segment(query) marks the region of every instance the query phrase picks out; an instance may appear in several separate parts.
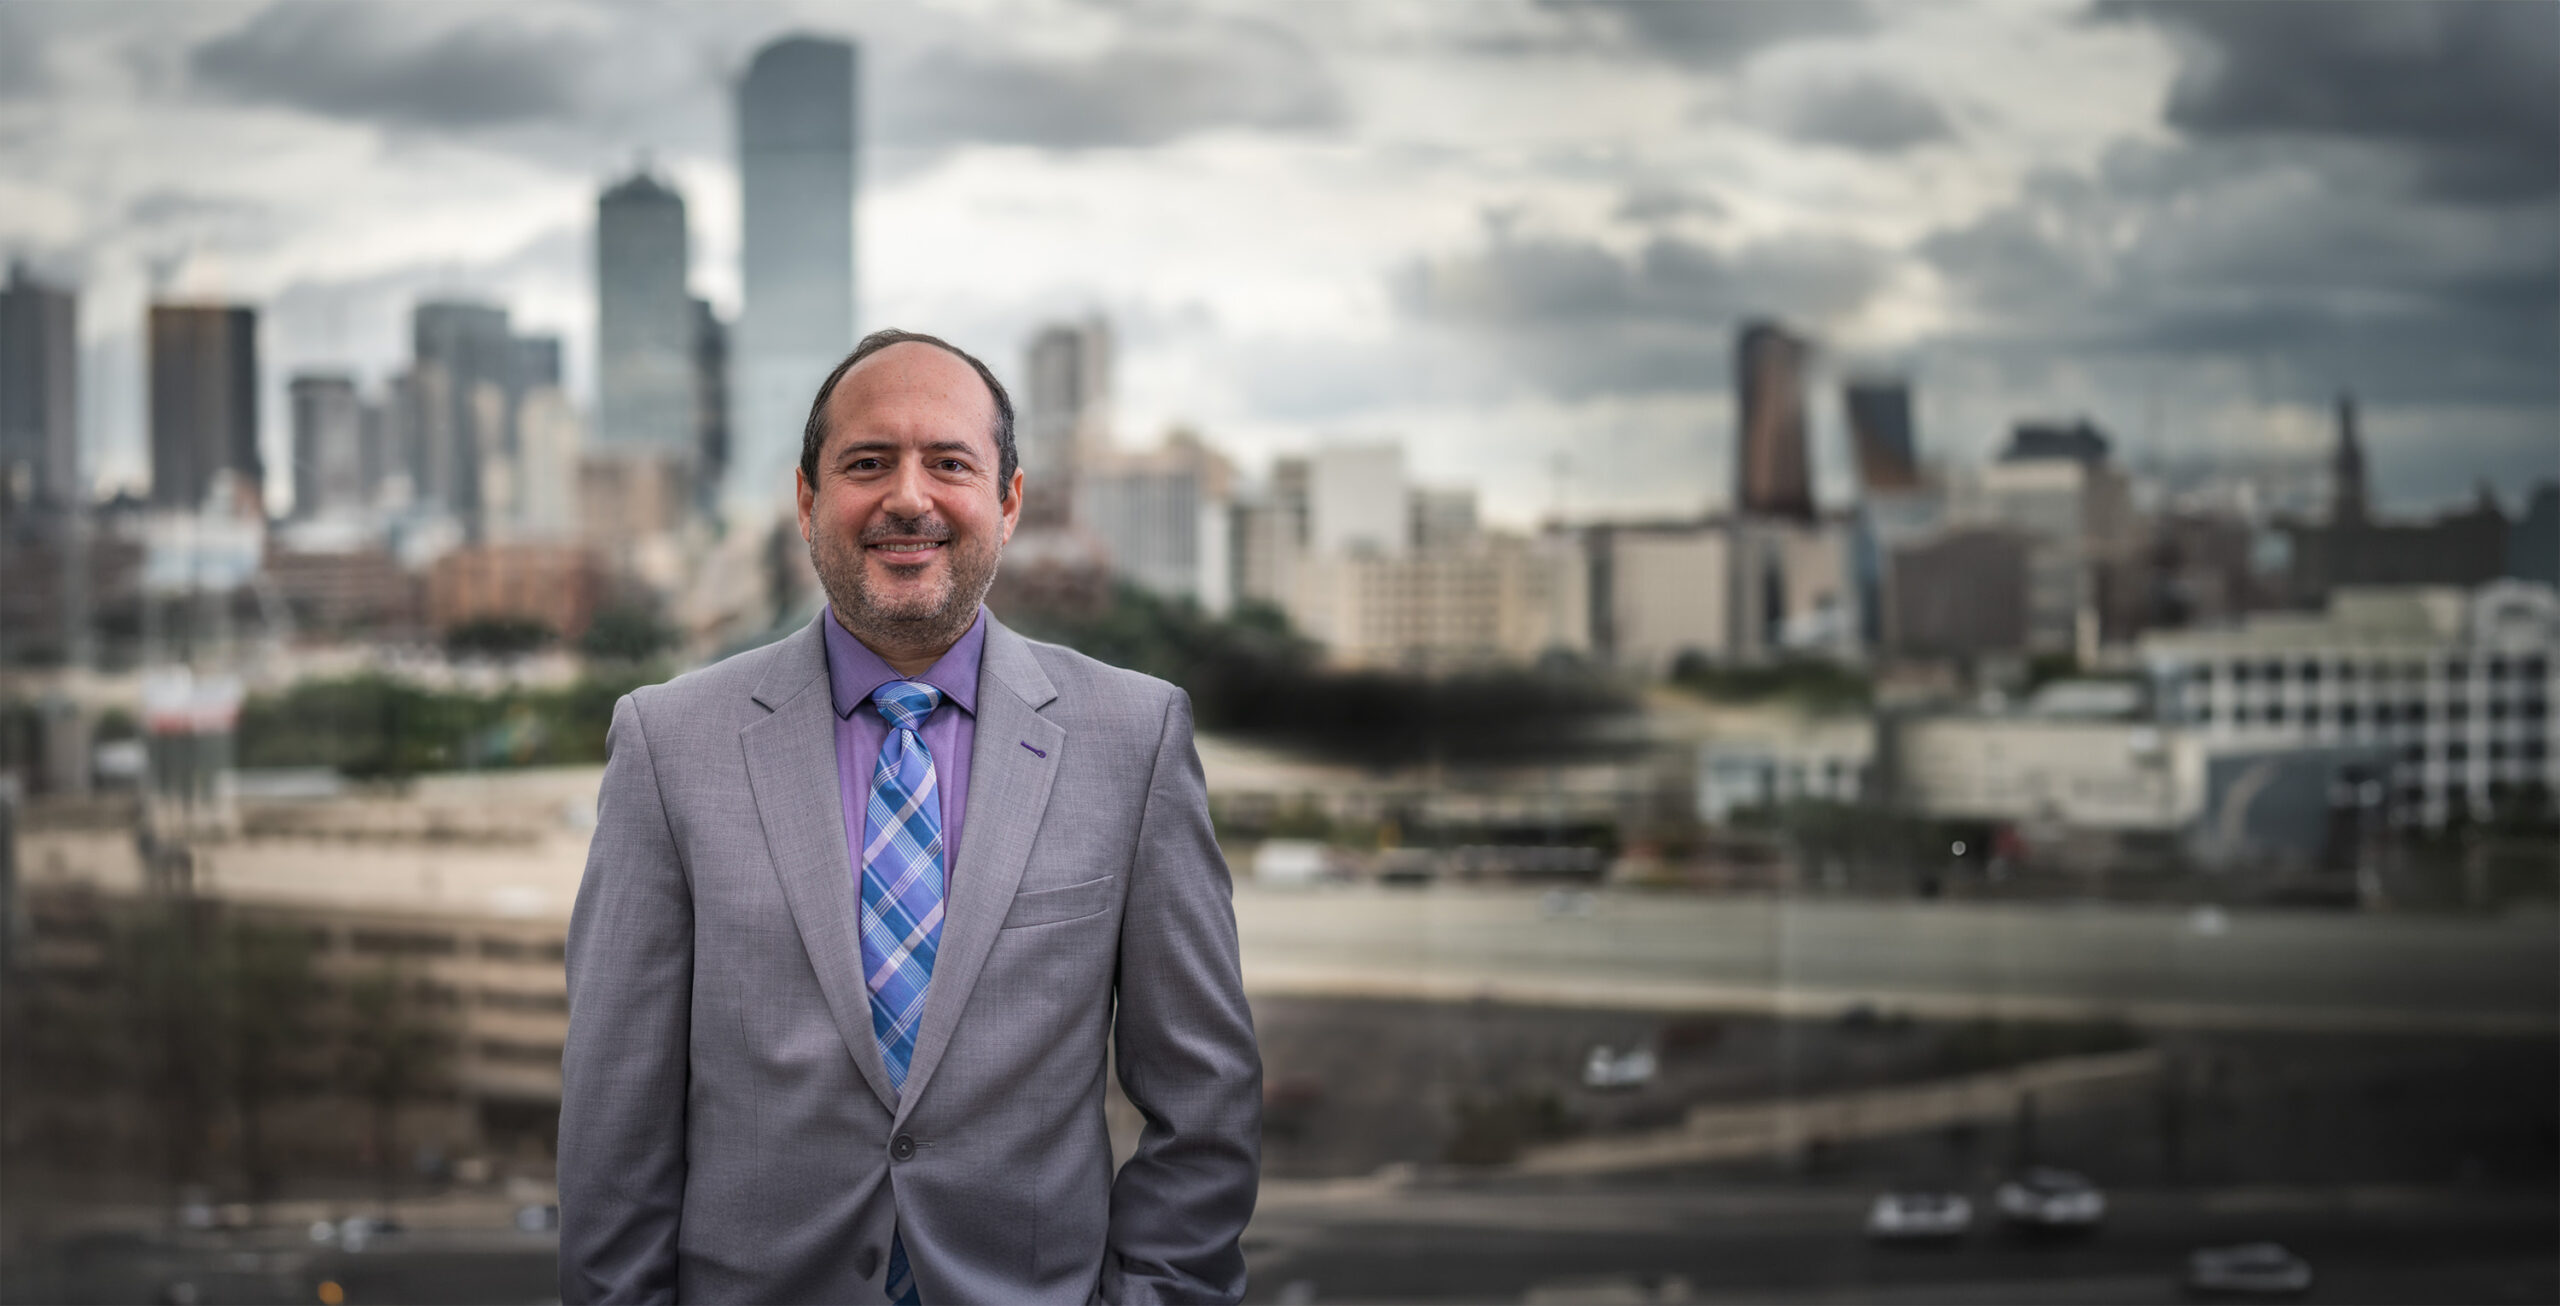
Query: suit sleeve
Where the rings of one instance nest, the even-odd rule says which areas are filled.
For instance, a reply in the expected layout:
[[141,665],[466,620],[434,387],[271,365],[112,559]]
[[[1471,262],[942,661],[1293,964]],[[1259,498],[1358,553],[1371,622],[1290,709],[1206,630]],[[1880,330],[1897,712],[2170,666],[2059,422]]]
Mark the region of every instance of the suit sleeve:
[[1115,1036],[1118,1069],[1124,1092],[1145,1118],[1140,1141],[1113,1184],[1102,1296],[1114,1303],[1238,1301],[1247,1286],[1240,1239],[1254,1207],[1258,1178],[1261,1063],[1242,984],[1229,875],[1212,830],[1187,696],[1177,691],[1166,710],[1123,916]]
[[595,830],[568,932],[567,967],[570,1019],[563,1057],[558,1159],[560,1210],[559,1277],[563,1303],[670,1302],[675,1297],[677,1236],[685,1178],[693,905],[637,701],[627,695],[615,705]]

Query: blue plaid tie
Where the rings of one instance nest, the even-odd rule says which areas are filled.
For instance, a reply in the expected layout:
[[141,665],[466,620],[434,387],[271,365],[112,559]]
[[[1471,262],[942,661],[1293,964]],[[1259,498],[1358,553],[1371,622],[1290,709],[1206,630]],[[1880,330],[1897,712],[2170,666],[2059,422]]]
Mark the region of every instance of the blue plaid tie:
[[[862,956],[874,1028],[893,1087],[904,1090],[945,914],[945,851],[936,769],[918,731],[943,698],[938,688],[914,682],[892,681],[877,688],[871,700],[890,728],[875,771],[865,810],[861,889]],[[900,1236],[893,1235],[884,1287],[897,1306],[920,1306],[920,1293]]]

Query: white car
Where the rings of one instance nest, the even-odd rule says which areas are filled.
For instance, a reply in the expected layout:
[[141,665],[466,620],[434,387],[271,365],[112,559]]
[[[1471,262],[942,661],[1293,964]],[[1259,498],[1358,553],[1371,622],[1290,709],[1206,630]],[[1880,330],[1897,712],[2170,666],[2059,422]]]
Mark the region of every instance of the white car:
[[2094,1228],[2103,1220],[2106,1206],[2104,1195],[2084,1177],[2069,1171],[2038,1166],[2000,1185],[1995,1193],[1995,1204],[2004,1220],[2022,1228],[2055,1231],[2074,1231]]
[[1962,1194],[1946,1191],[1895,1191],[1877,1196],[1866,1219],[1866,1234],[1881,1241],[1941,1241],[1961,1238],[1971,1227],[1973,1214],[1971,1201]]
[[1591,1047],[1584,1066],[1583,1081],[1586,1087],[1597,1089],[1629,1089],[1642,1087],[1653,1079],[1658,1068],[1656,1054],[1647,1047],[1632,1048],[1621,1054],[1605,1044]]
[[2282,1246],[2271,1242],[2195,1250],[2190,1256],[2185,1285],[2190,1292],[2199,1295],[2270,1297],[2293,1297],[2309,1291],[2313,1273],[2306,1262]]

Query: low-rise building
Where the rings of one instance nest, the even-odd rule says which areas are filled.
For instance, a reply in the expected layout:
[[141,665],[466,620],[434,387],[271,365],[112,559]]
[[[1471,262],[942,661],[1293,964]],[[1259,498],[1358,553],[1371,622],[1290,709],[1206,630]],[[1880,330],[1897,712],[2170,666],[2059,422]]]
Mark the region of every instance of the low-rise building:
[[583,635],[604,593],[605,569],[594,552],[578,546],[527,542],[478,546],[455,550],[436,560],[428,576],[427,601],[429,625],[442,632],[477,620],[504,619],[540,622],[568,641]]
[[2435,827],[2461,813],[2486,816],[2508,803],[2546,805],[2560,782],[2560,726],[2549,706],[2560,693],[2560,592],[2539,583],[2508,580],[2467,591],[2455,588],[2340,589],[2321,613],[2263,613],[2226,629],[2155,633],[2141,641],[2141,656],[2161,695],[2161,714],[2222,746],[2281,744],[2378,746],[2392,751],[2392,804],[2405,820]]

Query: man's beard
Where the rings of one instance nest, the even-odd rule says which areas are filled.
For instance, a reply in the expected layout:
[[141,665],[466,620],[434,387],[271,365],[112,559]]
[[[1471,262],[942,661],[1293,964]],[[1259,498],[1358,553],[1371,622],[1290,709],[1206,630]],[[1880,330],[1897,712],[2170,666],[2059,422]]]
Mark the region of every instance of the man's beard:
[[[867,642],[895,645],[948,645],[967,631],[996,574],[1002,545],[992,537],[967,541],[956,537],[946,524],[930,517],[907,519],[888,517],[864,532],[862,539],[846,543],[838,533],[814,530],[809,544],[811,561],[840,623]],[[894,539],[942,541],[945,565],[935,589],[914,597],[894,598],[872,594],[867,564],[869,544]]]

